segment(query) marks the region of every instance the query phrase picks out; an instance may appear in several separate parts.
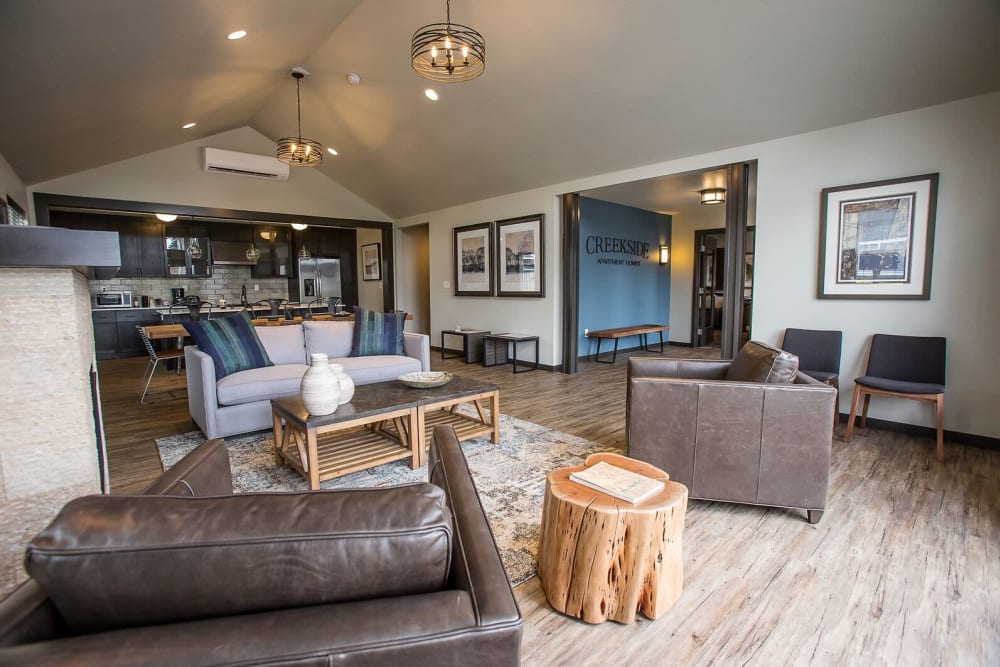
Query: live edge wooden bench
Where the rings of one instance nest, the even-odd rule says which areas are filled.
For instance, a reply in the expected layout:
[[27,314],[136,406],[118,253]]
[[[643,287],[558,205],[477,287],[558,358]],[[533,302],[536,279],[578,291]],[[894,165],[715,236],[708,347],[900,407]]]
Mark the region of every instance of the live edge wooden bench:
[[[669,325],[645,324],[633,326],[613,328],[587,331],[586,338],[597,338],[597,350],[595,356],[595,362],[615,364],[619,338],[640,335],[640,350],[649,351],[647,335],[651,333],[659,333],[660,339],[659,353],[663,353],[663,332],[670,329]],[[613,357],[609,360],[600,360],[600,353],[601,341],[604,339],[614,339]]]

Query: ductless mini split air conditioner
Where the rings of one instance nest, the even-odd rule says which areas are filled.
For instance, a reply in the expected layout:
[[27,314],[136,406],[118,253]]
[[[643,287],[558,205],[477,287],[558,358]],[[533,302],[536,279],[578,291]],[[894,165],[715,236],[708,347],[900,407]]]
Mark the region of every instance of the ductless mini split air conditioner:
[[284,181],[288,180],[289,174],[289,166],[272,156],[245,153],[215,148],[205,147],[203,164],[205,171],[262,178],[271,180]]

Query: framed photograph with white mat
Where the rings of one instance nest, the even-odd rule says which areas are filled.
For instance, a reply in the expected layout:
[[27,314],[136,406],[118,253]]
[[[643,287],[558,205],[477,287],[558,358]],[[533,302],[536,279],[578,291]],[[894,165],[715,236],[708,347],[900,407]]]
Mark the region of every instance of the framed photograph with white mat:
[[361,246],[362,267],[363,271],[362,277],[364,281],[377,281],[381,280],[381,243],[377,243],[366,244]]
[[897,299],[926,300],[930,298],[930,291],[938,173],[822,189],[817,297],[821,299]]
[[496,232],[497,295],[503,297],[544,297],[544,214],[539,214],[497,221]]
[[491,247],[493,222],[482,223],[454,228],[454,295],[459,296],[491,296],[493,292]]

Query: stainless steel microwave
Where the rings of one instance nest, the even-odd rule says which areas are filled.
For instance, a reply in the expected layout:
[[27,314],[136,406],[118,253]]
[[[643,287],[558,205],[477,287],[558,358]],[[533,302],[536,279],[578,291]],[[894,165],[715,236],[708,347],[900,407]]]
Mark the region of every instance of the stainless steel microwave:
[[133,307],[132,294],[130,291],[106,291],[93,294],[93,304],[95,308],[110,308]]

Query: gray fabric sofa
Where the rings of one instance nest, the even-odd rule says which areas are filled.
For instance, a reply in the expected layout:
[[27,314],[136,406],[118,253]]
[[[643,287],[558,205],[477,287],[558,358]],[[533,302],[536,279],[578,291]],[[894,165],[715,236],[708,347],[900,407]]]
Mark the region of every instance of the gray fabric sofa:
[[31,578],[0,603],[0,665],[148,666],[293,665],[519,665],[522,620],[459,443],[451,426],[438,426],[434,433],[429,460],[429,482],[387,488],[291,493],[232,494],[229,460],[223,440],[209,440],[175,465],[140,496],[88,496],[72,501],[29,546],[26,562]]
[[652,358],[632,358],[628,365],[626,420],[627,456],[648,462],[666,471],[672,480],[688,486],[690,498],[805,509],[810,523],[819,522],[826,506],[832,439],[832,419],[837,390],[796,371],[790,384],[725,380],[733,361],[679,360]]
[[266,429],[272,426],[270,399],[298,394],[301,379],[307,368],[310,353],[327,353],[331,363],[340,363],[358,386],[393,379],[404,373],[430,370],[430,348],[428,335],[404,332],[404,355],[350,356],[354,322],[308,321],[300,325],[265,327],[257,327],[256,331],[274,366],[240,371],[217,380],[214,364],[210,356],[193,346],[185,347],[188,400],[191,417],[208,438],[216,438]]

